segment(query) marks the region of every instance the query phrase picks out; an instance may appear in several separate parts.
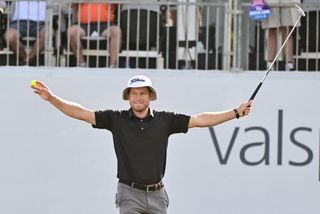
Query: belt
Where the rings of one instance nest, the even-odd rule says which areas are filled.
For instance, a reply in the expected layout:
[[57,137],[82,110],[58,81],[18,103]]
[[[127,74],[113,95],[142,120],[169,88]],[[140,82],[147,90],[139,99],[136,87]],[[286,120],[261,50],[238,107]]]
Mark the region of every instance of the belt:
[[161,180],[159,183],[148,185],[139,184],[131,181],[127,181],[125,180],[119,179],[119,183],[125,184],[132,187],[133,188],[134,188],[148,192],[151,192],[159,190],[163,188],[164,186],[164,185]]

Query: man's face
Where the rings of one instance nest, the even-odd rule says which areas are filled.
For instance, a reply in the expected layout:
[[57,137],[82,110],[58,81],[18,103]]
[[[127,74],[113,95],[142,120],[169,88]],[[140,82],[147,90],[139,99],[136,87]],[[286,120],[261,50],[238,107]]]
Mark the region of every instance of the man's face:
[[146,87],[140,87],[138,88],[131,88],[129,92],[129,102],[132,109],[137,112],[142,112],[148,108],[150,103],[151,98],[151,94],[149,89]]

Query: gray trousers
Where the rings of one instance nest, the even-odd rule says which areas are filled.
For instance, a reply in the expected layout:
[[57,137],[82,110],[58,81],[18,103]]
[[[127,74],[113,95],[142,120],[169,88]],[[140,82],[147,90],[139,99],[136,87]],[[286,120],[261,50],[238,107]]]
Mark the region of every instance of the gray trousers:
[[119,183],[117,184],[116,205],[119,208],[120,214],[167,214],[167,210],[169,203],[169,199],[167,194],[164,188],[153,192],[148,192],[133,188],[125,184]]

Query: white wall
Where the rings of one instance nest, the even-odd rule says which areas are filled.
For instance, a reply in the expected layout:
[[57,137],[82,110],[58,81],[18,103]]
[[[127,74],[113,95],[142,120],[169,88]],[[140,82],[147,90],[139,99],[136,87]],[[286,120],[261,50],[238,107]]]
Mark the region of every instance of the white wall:
[[[159,99],[152,104],[152,108],[190,114],[234,108],[242,101],[247,100],[264,74],[263,72],[232,73],[208,71],[109,71],[105,69],[89,70],[76,68],[66,70],[55,68],[2,67],[0,71],[1,122],[0,127],[0,213],[11,214],[94,214],[117,213],[114,204],[114,196],[116,189],[116,162],[110,133],[100,130],[95,130],[85,123],[68,118],[35,95],[30,88],[30,80],[37,79],[46,82],[56,94],[64,98],[78,102],[87,107],[95,110],[108,108],[127,109],[129,104],[121,100],[121,92],[128,78],[137,73],[144,73],[151,77],[158,91]],[[188,134],[175,135],[170,138],[166,176],[164,180],[170,199],[169,212],[175,214],[213,213],[280,214],[286,213],[295,214],[318,214],[320,209],[319,201],[320,191],[320,171],[319,148],[320,142],[319,109],[320,73],[297,73],[271,72],[255,100],[253,112],[249,117],[232,121],[214,128],[212,133],[208,128],[190,130]],[[266,158],[259,165],[249,166],[244,162],[255,162],[261,160],[265,154]],[[218,157],[219,151],[226,164],[221,164]],[[293,166],[292,162],[301,163],[303,166]],[[213,131],[216,137],[215,145],[212,135]],[[231,151],[226,158],[227,148]],[[282,144],[282,153],[278,148]],[[270,150],[265,152],[268,144]],[[233,133],[235,138],[231,141]]]

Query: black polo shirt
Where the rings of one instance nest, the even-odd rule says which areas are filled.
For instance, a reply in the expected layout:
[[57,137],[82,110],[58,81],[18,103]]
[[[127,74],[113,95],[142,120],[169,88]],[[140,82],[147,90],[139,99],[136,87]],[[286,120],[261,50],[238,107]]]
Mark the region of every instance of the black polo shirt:
[[133,181],[142,184],[153,184],[161,181],[165,173],[167,151],[168,139],[171,134],[180,133],[186,133],[188,130],[188,124],[191,116],[162,111],[160,112],[151,110],[149,115],[145,118],[141,119],[136,117],[131,110],[114,111],[116,110],[95,111],[96,126],[94,128],[106,129],[112,132],[114,145],[115,150],[118,162],[118,172],[117,177],[124,180]]

